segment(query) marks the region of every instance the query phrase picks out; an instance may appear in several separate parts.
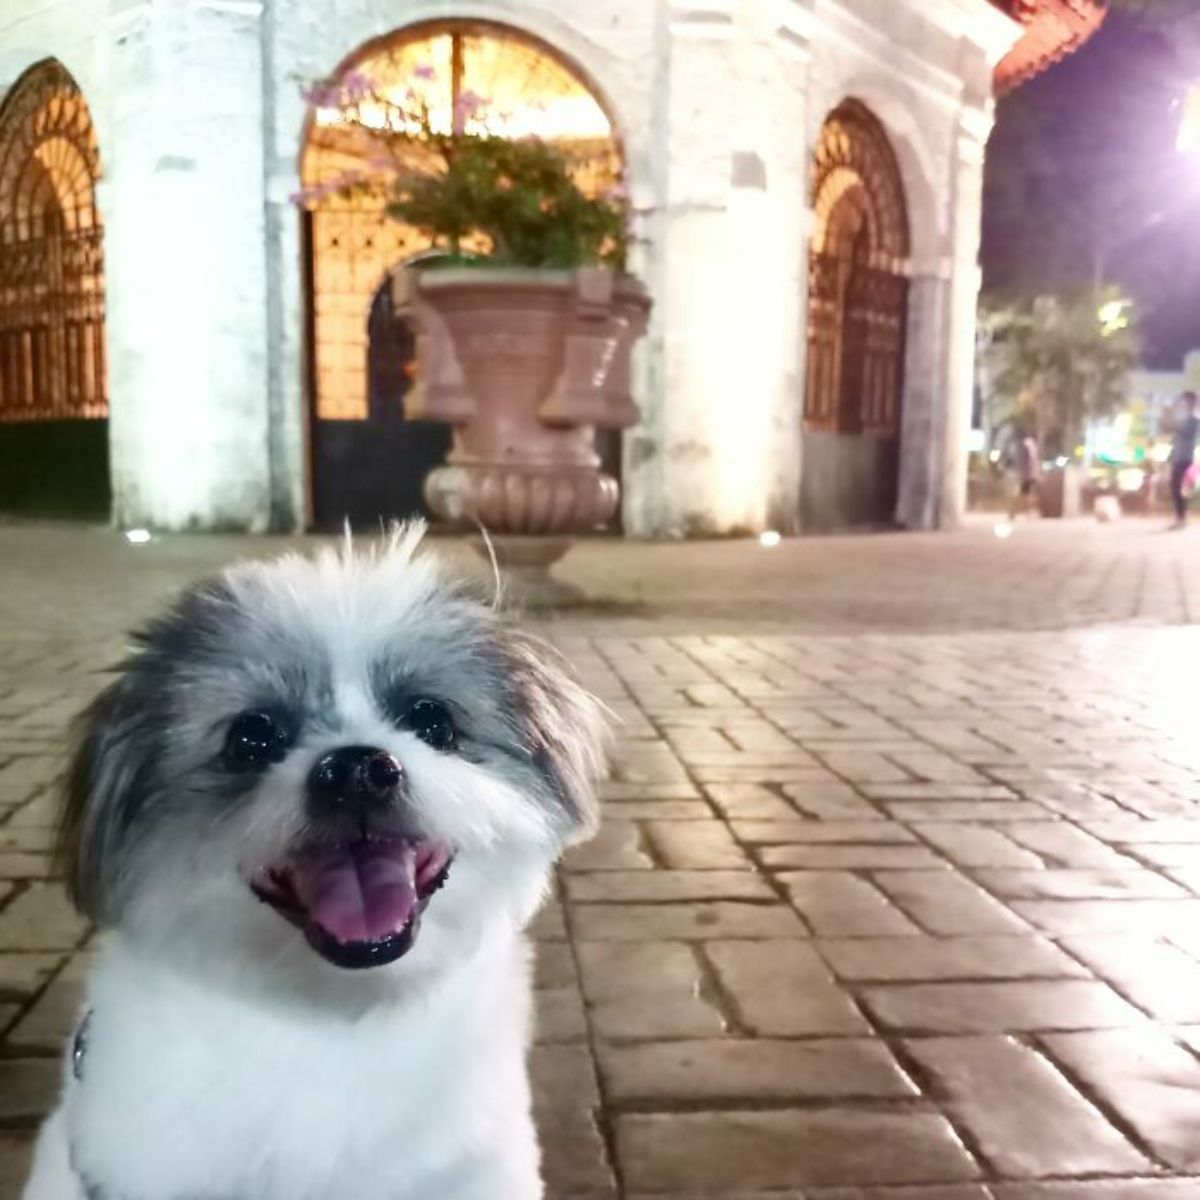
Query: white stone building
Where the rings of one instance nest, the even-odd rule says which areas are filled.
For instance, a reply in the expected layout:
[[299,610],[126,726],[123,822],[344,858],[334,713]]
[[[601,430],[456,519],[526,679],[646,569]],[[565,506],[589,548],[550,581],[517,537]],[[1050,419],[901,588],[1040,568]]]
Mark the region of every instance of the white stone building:
[[[290,202],[320,131],[301,96],[300,82],[438,38],[467,38],[468,52],[495,66],[507,62],[510,88],[565,94],[556,71],[593,99],[621,156],[638,216],[636,269],[656,303],[637,374],[643,424],[625,435],[620,457],[624,529],[634,536],[794,529],[889,518],[914,529],[954,525],[965,499],[983,157],[999,60],[1034,39],[1037,6],[1023,0],[5,0],[0,6],[0,509],[110,487],[114,521],[163,528],[295,529],[334,515],[340,482],[360,476],[358,457],[372,442],[370,391],[382,386],[368,361],[376,292],[389,271],[420,248],[376,220],[341,229],[312,219]],[[322,255],[342,255],[343,283],[323,282]],[[489,44],[516,45],[526,57],[518,70]],[[1089,9],[1094,0],[1045,0],[1041,8]],[[376,497],[380,512],[411,503],[386,494]],[[107,482],[94,455],[109,442]],[[1038,61],[1063,43],[1037,44]]]

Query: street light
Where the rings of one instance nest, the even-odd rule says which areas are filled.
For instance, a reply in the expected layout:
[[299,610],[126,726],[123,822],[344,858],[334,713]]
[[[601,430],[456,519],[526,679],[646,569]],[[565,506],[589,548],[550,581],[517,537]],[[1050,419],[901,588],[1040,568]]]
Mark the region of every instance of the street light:
[[1181,153],[1187,154],[1200,153],[1200,86],[1191,86],[1182,101],[1182,114],[1176,140],[1176,149]]

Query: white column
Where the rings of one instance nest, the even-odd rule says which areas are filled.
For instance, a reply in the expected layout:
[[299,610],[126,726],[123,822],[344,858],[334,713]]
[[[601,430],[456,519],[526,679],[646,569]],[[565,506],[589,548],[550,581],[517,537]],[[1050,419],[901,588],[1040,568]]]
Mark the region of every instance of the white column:
[[625,524],[633,534],[675,536],[753,531],[763,527],[781,489],[779,461],[787,457],[794,472],[795,388],[797,328],[795,276],[798,260],[799,196],[775,142],[780,121],[778,88],[784,76],[773,26],[765,18],[775,7],[763,0],[670,0],[661,42],[658,149],[663,161],[647,231],[651,240],[648,278],[656,308],[647,349],[649,390],[643,426],[631,432],[627,459]]
[[114,11],[109,28],[114,104],[104,191],[114,510],[118,524],[168,528],[267,528],[270,512],[270,478],[264,218],[261,4],[259,0],[193,0],[188,5],[150,0]]
[[978,256],[980,247],[984,150],[992,122],[991,101],[964,109],[960,117],[951,176],[951,241],[952,263],[948,299],[942,453],[942,484],[937,523],[940,528],[953,528],[960,524],[966,507],[968,455],[967,448],[973,393],[978,300],[981,280]]
[[777,61],[775,83],[764,111],[759,111],[760,126],[774,135],[770,161],[774,205],[773,246],[766,249],[774,287],[764,295],[764,308],[769,306],[775,323],[770,335],[777,348],[769,402],[766,463],[768,526],[786,533],[798,532],[800,524],[800,486],[802,466],[802,431],[807,341],[808,255],[812,224],[809,196],[813,149],[806,136],[808,124],[809,69],[811,57],[811,12],[798,4],[770,9],[782,22],[771,29]]
[[944,420],[947,371],[947,343],[950,290],[948,264],[916,264],[909,288],[901,438],[901,453],[896,521],[908,529],[933,529],[938,525],[942,491]]

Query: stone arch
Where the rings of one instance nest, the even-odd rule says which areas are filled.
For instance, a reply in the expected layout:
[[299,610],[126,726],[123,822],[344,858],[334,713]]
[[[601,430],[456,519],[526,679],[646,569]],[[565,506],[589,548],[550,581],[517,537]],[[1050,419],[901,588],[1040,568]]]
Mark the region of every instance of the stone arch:
[[[334,76],[356,71],[378,78],[404,79],[418,66],[432,65],[435,89],[446,86],[448,111],[453,111],[459,90],[487,92],[489,85],[502,95],[497,105],[518,132],[530,131],[585,146],[599,165],[589,186],[603,187],[623,174],[624,158],[618,127],[607,100],[583,69],[555,47],[523,29],[495,22],[457,18],[413,23],[368,41],[343,60]],[[322,502],[323,442],[353,442],[354,434],[332,428],[335,423],[363,422],[370,414],[368,316],[381,279],[399,265],[428,251],[431,245],[417,230],[387,218],[382,208],[336,197],[309,202],[303,215],[312,454],[313,516],[316,524],[330,524],[338,515]],[[306,114],[300,154],[300,176],[308,190],[356,163],[344,128],[310,107]],[[440,447],[440,440],[401,426],[395,438]],[[408,514],[389,510],[381,492],[373,518]],[[406,469],[425,472],[436,461],[410,461]]]
[[[334,47],[333,53],[316,64],[309,59],[293,62],[293,69],[306,77],[322,73],[333,60],[344,70],[365,50],[409,32],[457,22],[507,30],[541,46],[571,69],[609,116],[634,187],[651,168],[643,161],[648,151],[634,151],[629,144],[641,135],[635,116],[634,77],[636,68],[581,30],[576,24],[553,11],[553,6],[526,5],[521,8],[518,25],[514,20],[512,5],[500,0],[458,0],[451,6],[444,0],[413,0],[405,5],[404,22],[397,27],[375,13],[339,20],[327,44]],[[299,164],[309,132],[311,111],[293,90],[280,97],[280,146],[284,155],[294,155]]]
[[946,183],[936,165],[936,157],[920,118],[923,108],[919,97],[901,83],[872,76],[858,76],[847,80],[839,95],[839,99],[824,111],[810,144],[816,145],[826,120],[844,98],[852,98],[865,107],[881,126],[898,168],[904,189],[910,224],[910,256],[914,263],[924,265],[937,261],[946,251],[947,228],[945,207]]
[[0,480],[0,506],[34,511],[106,513],[109,502],[107,434],[107,373],[105,357],[103,231],[96,193],[102,167],[89,107],[73,77],[57,59],[44,59],[25,70],[0,102]]
[[907,291],[911,239],[907,197],[899,164],[883,124],[861,100],[847,97],[826,118],[813,150],[809,195],[812,224],[809,258],[806,375],[804,405],[805,462],[802,478],[802,521],[807,527],[891,522],[897,497]]

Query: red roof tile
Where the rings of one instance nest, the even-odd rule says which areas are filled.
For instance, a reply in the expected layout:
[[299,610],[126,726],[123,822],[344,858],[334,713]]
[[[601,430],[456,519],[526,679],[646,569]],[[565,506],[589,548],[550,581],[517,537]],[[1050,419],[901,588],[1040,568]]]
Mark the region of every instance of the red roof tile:
[[1032,78],[1083,44],[1102,23],[1105,13],[1102,0],[990,0],[995,5],[1026,27],[1024,35],[998,65],[995,72],[995,86],[997,95],[1009,91]]

